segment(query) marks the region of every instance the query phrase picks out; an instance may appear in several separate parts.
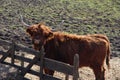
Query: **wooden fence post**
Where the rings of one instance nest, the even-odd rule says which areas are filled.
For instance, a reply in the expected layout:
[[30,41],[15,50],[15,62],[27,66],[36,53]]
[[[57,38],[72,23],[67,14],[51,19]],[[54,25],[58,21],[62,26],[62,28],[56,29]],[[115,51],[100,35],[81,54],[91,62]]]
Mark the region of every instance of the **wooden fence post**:
[[[24,67],[24,60],[21,60],[21,67]],[[20,55],[23,57],[25,57],[25,54],[23,53]]]
[[41,63],[40,70],[40,74],[39,79],[41,80],[45,80],[43,78],[43,74],[44,62],[44,54],[45,56],[43,45],[40,51],[40,56],[41,54],[40,61],[40,65]]
[[65,80],[69,80],[69,75],[67,74],[65,74]]
[[79,55],[77,54],[75,54],[74,58],[74,62],[73,75],[73,80],[78,80],[79,76],[79,71],[78,73],[79,65]]
[[12,47],[11,45],[12,49],[12,52],[10,53],[11,55],[11,64],[14,64],[15,58],[14,54],[15,56],[15,43],[13,39],[12,41]]

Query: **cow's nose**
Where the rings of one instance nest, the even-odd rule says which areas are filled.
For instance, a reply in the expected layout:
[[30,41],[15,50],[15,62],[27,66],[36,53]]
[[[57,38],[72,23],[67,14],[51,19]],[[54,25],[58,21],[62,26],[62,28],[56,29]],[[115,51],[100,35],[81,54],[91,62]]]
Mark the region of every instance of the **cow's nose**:
[[35,39],[31,41],[33,42],[31,43],[35,44],[39,44],[40,42],[40,40]]

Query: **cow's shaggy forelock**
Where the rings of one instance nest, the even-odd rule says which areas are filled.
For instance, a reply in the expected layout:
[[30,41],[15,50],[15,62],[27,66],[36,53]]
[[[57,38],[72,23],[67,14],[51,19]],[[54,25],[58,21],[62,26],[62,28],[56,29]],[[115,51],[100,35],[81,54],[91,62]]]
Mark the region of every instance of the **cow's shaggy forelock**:
[[27,28],[26,32],[30,35],[32,39],[32,43],[34,44],[34,47],[36,50],[40,50],[41,46],[45,44],[47,39],[50,39],[48,38],[52,37],[53,34],[50,28],[41,23],[37,24],[35,24],[30,26],[30,27]]

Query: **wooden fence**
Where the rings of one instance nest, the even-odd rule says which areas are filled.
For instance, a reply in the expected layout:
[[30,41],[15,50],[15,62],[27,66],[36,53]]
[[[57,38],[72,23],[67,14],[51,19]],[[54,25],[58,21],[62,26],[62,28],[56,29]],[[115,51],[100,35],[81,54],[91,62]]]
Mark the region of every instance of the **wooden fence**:
[[[73,76],[73,80],[78,80],[79,76],[78,70],[79,64],[79,57],[77,53],[74,57],[74,64],[73,66],[71,65],[66,64],[62,62],[57,61],[50,59],[44,57],[44,53],[45,54],[43,49],[42,48],[40,52],[38,52],[32,49],[28,48],[27,47],[16,44],[15,43],[14,41],[10,42],[4,41],[5,40],[0,40],[0,46],[5,46],[3,45],[10,46],[9,50],[5,52],[6,51],[0,50],[0,55],[2,55],[1,60],[0,58],[0,63],[1,63],[13,66],[14,67],[19,69],[19,75],[15,78],[18,78],[20,80],[30,80],[26,78],[25,79],[25,75],[28,73],[39,77],[40,79],[41,80],[62,80],[49,75],[43,73],[43,68],[48,68],[48,69],[56,71],[61,72],[67,75],[71,75]],[[16,51],[20,51],[18,50],[26,52],[26,54],[29,54],[34,55],[33,59],[27,58],[23,56],[20,56],[16,55]],[[36,71],[30,68],[35,65],[36,65],[40,67],[40,71]],[[15,64],[15,60],[17,60],[21,61],[21,65],[19,65]],[[11,58],[11,61],[9,62],[5,61],[6,58],[9,58],[7,57]],[[24,66],[24,62],[30,63],[25,67]],[[68,80],[67,76],[66,79],[67,80]]]

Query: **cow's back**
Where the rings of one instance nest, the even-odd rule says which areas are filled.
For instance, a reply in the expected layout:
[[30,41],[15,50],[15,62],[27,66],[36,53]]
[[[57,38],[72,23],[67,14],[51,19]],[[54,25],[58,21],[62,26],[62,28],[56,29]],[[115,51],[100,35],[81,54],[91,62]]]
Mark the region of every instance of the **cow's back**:
[[[59,35],[61,36],[56,36],[50,41],[46,44],[46,53],[47,57],[52,58],[56,60],[64,62],[69,64],[73,64],[73,58],[76,53],[79,54],[80,59],[80,63],[81,65],[79,66],[89,66],[91,62],[92,63],[94,62],[92,61],[99,59],[98,56],[101,57],[105,58],[103,57],[105,57],[105,53],[103,52],[106,52],[105,49],[106,51],[105,47],[106,49],[105,43],[107,43],[103,40],[99,38],[105,38],[103,37],[99,37],[98,35],[86,36],[81,36],[83,37],[71,35],[70,36],[64,35],[66,36],[62,35]],[[95,39],[98,38],[97,40]],[[96,38],[93,38],[94,37]],[[103,45],[100,45],[101,44]]]

